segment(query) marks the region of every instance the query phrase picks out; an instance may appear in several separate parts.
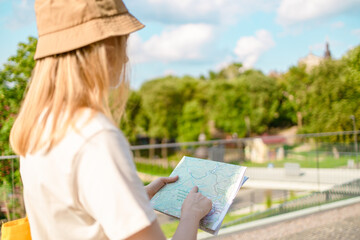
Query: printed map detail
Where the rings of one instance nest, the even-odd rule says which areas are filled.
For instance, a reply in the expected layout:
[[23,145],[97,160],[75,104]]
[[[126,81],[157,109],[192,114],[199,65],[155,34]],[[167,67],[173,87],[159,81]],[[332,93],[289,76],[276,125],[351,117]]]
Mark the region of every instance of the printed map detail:
[[246,168],[241,166],[189,157],[183,157],[182,159],[170,176],[179,176],[179,180],[177,182],[166,185],[151,199],[152,206],[157,210],[164,213],[175,217],[180,218],[182,204],[190,191],[194,186],[198,186],[200,193],[212,200],[213,206],[209,214],[202,219],[200,224],[200,228],[213,234],[217,234],[224,217],[241,186],[247,179],[244,175]]

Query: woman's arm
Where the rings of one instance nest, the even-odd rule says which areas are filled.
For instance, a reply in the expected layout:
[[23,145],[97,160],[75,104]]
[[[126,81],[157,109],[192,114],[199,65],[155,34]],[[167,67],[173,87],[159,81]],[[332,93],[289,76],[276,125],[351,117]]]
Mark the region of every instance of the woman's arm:
[[[172,239],[173,240],[192,240],[196,239],[199,222],[192,218],[190,219],[181,219],[175,234],[174,235]],[[129,240],[137,240],[141,239],[152,240],[165,240],[166,238],[163,233],[157,220],[154,220],[151,225],[145,228],[133,235],[126,239]]]
[[199,226],[200,220],[209,213],[212,208],[212,201],[198,192],[198,188],[196,185],[190,192],[182,205],[180,221],[179,225],[173,237],[173,240],[188,239],[196,239],[197,235],[197,231]]
[[141,239],[152,240],[164,240],[166,239],[163,233],[157,220],[155,220],[147,227],[136,233],[128,238],[126,239],[129,240],[137,240]]

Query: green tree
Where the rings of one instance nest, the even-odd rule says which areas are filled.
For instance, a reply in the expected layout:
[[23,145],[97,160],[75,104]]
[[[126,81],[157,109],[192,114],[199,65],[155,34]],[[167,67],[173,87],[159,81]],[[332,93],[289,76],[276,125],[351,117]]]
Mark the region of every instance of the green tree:
[[215,122],[215,127],[229,133],[236,133],[240,136],[245,136],[247,131],[246,124],[246,115],[248,111],[247,108],[248,108],[247,101],[248,99],[245,90],[242,85],[235,82],[219,81],[215,81],[210,85],[209,94],[208,106],[207,107],[210,114],[210,118]]
[[182,105],[181,101],[182,97],[181,95],[177,90],[176,86],[176,82],[178,78],[172,77],[165,77],[165,78],[149,81],[143,84],[140,90],[141,95],[143,100],[143,108],[146,116],[149,120],[148,126],[147,133],[151,138],[157,138],[166,139],[175,138],[177,135],[177,120],[182,111]]
[[[0,120],[0,149],[1,155],[10,155],[14,154],[9,143],[9,134],[15,118],[19,110],[22,99],[35,62],[33,58],[34,56],[37,40],[37,38],[29,37],[27,43],[19,43],[16,55],[9,57],[7,62],[3,66],[0,71],[0,113],[1,111]],[[10,171],[11,169],[10,160],[8,161],[1,161],[0,172],[1,170],[1,183],[4,181],[11,182],[11,176]],[[18,170],[15,171],[16,182],[20,182]],[[13,168],[18,169],[18,161],[14,161],[15,167]]]
[[252,133],[260,134],[265,132],[269,130],[273,121],[279,117],[280,102],[279,98],[281,95],[276,79],[266,76],[262,72],[253,70],[249,70],[243,74],[239,80],[241,83],[247,96],[247,111],[246,115],[249,116],[251,129]]
[[180,78],[169,76],[166,77],[149,81],[143,84],[139,92],[142,97],[142,105],[144,113],[143,119],[148,119],[146,133],[152,138],[160,138],[165,140],[168,139],[176,139],[178,136],[178,123],[183,111],[183,108],[186,102],[190,101],[197,96],[201,97],[200,91],[198,91],[198,87],[201,81],[188,76]]
[[126,136],[130,143],[134,144],[135,142],[136,144],[136,138],[138,134],[145,133],[142,129],[143,123],[142,124],[143,119],[141,119],[142,115],[142,99],[138,92],[136,91],[131,91],[127,102],[125,112],[122,118],[120,123],[120,127]]
[[[260,134],[266,132],[272,127],[278,127],[282,124],[291,125],[291,121],[287,116],[283,116],[283,109],[282,105],[285,101],[278,83],[276,79],[265,76],[262,72],[254,70],[249,70],[235,76],[237,78],[215,81],[211,81],[208,96],[208,111],[215,123],[216,127],[228,133],[236,133],[241,137],[248,136],[252,133]],[[230,65],[231,69],[238,69],[238,65]]]
[[182,114],[179,119],[178,128],[178,137],[177,139],[181,142],[193,141],[197,141],[200,134],[207,132],[207,121],[205,113],[204,108],[199,102],[198,100],[193,100],[185,103],[183,109]]
[[9,144],[9,138],[10,130],[14,121],[15,117],[19,110],[21,101],[25,91],[27,83],[30,78],[32,70],[35,65],[34,56],[37,39],[29,36],[27,43],[19,43],[16,55],[9,57],[8,61],[5,63],[0,71],[0,109],[1,113],[0,120],[0,149],[1,155],[8,155],[13,154]]
[[312,79],[309,78],[309,75],[306,71],[306,65],[301,65],[299,66],[293,66],[281,77],[281,81],[280,86],[282,86],[283,91],[284,101],[283,109],[288,111],[283,113],[288,115],[287,117],[292,123],[297,124],[298,128],[301,129],[303,124],[303,117],[307,115],[306,108],[308,104],[308,95],[307,93],[310,88],[312,84]]
[[307,93],[308,102],[307,109],[308,114],[305,117],[305,131],[310,132],[322,132],[339,131],[352,130],[352,123],[350,117],[353,114],[358,120],[360,117],[360,108],[357,103],[357,102],[360,97],[360,47],[357,47],[346,54],[343,59],[337,60],[327,60],[317,67],[311,72],[310,77],[312,84]]
[[242,63],[238,63],[234,62],[236,63],[232,63],[221,69],[219,72],[209,71],[209,80],[230,80],[234,79],[238,77],[242,74],[241,71]]
[[241,72],[242,64],[240,63],[233,63],[231,64],[230,64],[221,70],[220,71],[218,75],[219,80],[220,79],[224,79],[231,80],[236,78],[240,76],[241,76]]

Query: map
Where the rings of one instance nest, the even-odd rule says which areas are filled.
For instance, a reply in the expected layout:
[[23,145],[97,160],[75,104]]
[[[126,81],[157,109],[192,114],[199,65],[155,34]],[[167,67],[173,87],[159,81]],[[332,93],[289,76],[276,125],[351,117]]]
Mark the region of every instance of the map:
[[194,186],[198,186],[200,193],[212,200],[213,205],[211,211],[200,221],[200,228],[205,231],[216,235],[227,212],[232,202],[242,185],[248,179],[244,176],[246,167],[219,162],[184,156],[170,176],[174,176],[178,175],[179,179],[175,183],[167,184],[151,199],[151,203],[154,209],[161,212],[180,219],[181,211],[181,207],[185,199],[190,191]]

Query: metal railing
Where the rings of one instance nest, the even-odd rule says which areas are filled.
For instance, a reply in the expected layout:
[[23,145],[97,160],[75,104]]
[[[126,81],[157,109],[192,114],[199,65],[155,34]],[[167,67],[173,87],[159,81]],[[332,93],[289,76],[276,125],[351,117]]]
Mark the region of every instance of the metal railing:
[[[294,162],[299,164],[301,171],[309,169],[313,172],[315,171],[316,184],[318,184],[317,194],[323,194],[319,186],[327,181],[322,178],[323,168],[334,169],[338,169],[337,174],[340,174],[340,185],[348,180],[349,175],[347,170],[351,170],[354,174],[353,180],[360,176],[359,161],[357,149],[357,142],[352,140],[360,131],[347,131],[340,132],[305,134],[301,134],[289,136],[266,136],[259,138],[236,138],[217,140],[177,143],[154,144],[131,146],[138,171],[144,175],[151,177],[142,181],[146,182],[151,181],[152,177],[169,175],[179,161],[184,155],[204,158],[248,166],[248,170],[267,169],[274,169],[274,171],[281,171],[278,169],[284,169],[284,164],[288,162]],[[9,171],[7,176],[8,182],[2,184],[2,197],[0,201],[2,207],[1,212],[8,220],[16,218],[25,214],[21,195],[22,188],[21,183],[16,182],[18,172],[19,160],[18,156],[0,156],[0,163],[2,167],[6,166]],[[280,179],[282,181],[301,179],[300,174],[299,176]],[[289,208],[284,206],[276,211],[283,212]],[[248,184],[257,180],[256,176],[249,179]],[[258,203],[249,200],[249,206]],[[334,199],[334,190],[330,195],[330,199]],[[343,188],[345,192],[347,191],[351,192],[350,188]],[[310,201],[314,200],[316,198],[306,198]],[[307,191],[311,195],[312,190]],[[350,197],[351,195],[342,194]],[[305,201],[305,199],[297,201]]]
[[360,196],[360,179],[357,179],[350,182],[335,186],[331,189],[324,191],[320,192],[316,192],[304,197],[291,201],[283,203],[275,207],[270,208],[264,211],[260,211],[250,215],[243,217],[237,219],[226,223],[221,226],[224,228],[235,225],[248,222],[257,220],[282,214],[294,211],[296,211],[333,202],[347,199],[352,197],[356,197]]
[[[0,156],[1,171],[2,177],[1,181],[2,183],[0,187],[1,195],[1,215],[0,220],[3,220],[5,214],[6,220],[10,220],[25,216],[25,210],[23,202],[22,193],[22,186],[21,182],[15,183],[15,173],[19,171],[19,157],[15,155],[10,156]],[[7,168],[10,166],[10,169]]]

